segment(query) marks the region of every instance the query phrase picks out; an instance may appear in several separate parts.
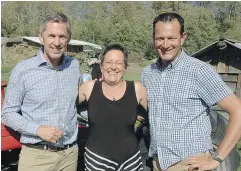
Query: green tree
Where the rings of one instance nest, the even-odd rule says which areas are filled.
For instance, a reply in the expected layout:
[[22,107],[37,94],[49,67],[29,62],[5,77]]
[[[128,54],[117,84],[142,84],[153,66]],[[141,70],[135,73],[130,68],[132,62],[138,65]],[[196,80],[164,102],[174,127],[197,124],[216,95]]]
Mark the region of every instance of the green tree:
[[232,30],[233,28],[235,29],[237,21],[238,22],[240,22],[240,17],[241,17],[240,13],[241,9],[241,2],[237,1],[226,1],[218,2],[218,0],[215,4],[215,5],[217,9],[216,20],[218,24],[218,29],[221,34],[222,35],[224,36],[228,30]]
[[192,53],[201,49],[208,45],[219,38],[218,28],[216,23],[215,21],[215,17],[214,13],[210,10],[206,8],[187,5],[183,10],[182,14],[185,20],[185,29],[187,33],[187,39],[185,43],[184,48],[190,53]]
[[5,1],[2,5],[2,14],[1,16],[3,35],[8,37],[19,36],[17,35],[24,36],[36,36],[38,32],[39,28],[39,25],[43,18],[46,14],[52,11],[59,12],[63,12],[62,2],[39,2],[21,1],[7,2]]

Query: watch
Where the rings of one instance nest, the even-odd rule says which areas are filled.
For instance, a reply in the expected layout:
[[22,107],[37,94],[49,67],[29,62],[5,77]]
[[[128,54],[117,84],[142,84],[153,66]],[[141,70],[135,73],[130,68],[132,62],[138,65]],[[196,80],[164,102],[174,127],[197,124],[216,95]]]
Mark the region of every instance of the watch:
[[216,149],[209,150],[210,153],[212,158],[217,161],[221,164],[224,160],[224,159],[219,156]]

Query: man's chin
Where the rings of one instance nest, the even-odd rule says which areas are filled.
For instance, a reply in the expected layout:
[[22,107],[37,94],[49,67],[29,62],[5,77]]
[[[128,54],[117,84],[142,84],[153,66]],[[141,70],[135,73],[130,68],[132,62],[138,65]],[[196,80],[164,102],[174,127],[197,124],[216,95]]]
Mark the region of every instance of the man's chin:
[[161,54],[160,55],[161,59],[165,61],[169,61],[173,59],[173,56],[170,54],[163,54],[165,55]]
[[63,53],[57,53],[59,54],[53,53],[51,55],[52,60],[53,59],[58,59],[62,57],[63,55]]

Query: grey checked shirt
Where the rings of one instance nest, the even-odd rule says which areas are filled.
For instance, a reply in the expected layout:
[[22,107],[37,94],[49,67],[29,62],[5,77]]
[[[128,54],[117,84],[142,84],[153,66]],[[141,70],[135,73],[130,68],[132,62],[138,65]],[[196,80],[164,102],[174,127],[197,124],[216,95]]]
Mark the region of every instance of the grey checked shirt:
[[72,57],[64,56],[61,65],[55,70],[44,58],[42,50],[40,50],[36,56],[25,60],[16,65],[16,67],[12,70],[9,82],[7,87],[5,99],[2,111],[2,121],[4,124],[21,133],[21,143],[28,143],[32,144],[41,142],[44,143],[37,135],[37,131],[40,125],[54,126],[58,127],[61,121],[65,124],[66,134],[64,137],[64,144],[70,144],[77,140],[78,129],[76,115],[76,107],[75,105],[78,92],[78,88],[81,81],[80,69],[78,61]]
[[146,67],[142,72],[141,81],[147,89],[148,93],[149,117],[150,121],[151,143],[149,151],[149,156],[157,156],[162,170],[166,170],[170,166],[190,156],[205,152],[212,148],[211,133],[211,125],[209,115],[209,107],[215,104],[233,93],[226,85],[216,71],[214,71],[210,65],[187,55],[183,50],[181,55],[176,58],[168,67],[164,69],[161,67],[159,59],[154,63]]

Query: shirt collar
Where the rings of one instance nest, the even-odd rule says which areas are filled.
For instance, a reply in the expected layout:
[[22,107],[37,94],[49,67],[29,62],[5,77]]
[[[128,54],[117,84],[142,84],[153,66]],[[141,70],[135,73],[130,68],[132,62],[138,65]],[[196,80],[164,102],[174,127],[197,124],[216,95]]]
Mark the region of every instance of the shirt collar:
[[37,66],[46,65],[47,63],[47,61],[44,57],[43,50],[41,47],[36,56],[36,64]]
[[156,66],[159,68],[157,69],[163,70],[168,69],[172,69],[178,66],[181,61],[183,61],[183,60],[186,55],[186,54],[182,48],[181,52],[182,53],[173,60],[175,61],[173,61],[165,68],[162,67],[161,62],[161,58],[158,58],[156,61]]
[[[43,52],[43,48],[41,48],[37,54],[36,63],[38,67],[41,66],[47,66],[52,67],[52,65],[48,63],[44,56]],[[57,70],[60,70],[64,68],[65,64],[69,63],[68,62],[68,56],[64,55],[61,63],[57,68]]]

